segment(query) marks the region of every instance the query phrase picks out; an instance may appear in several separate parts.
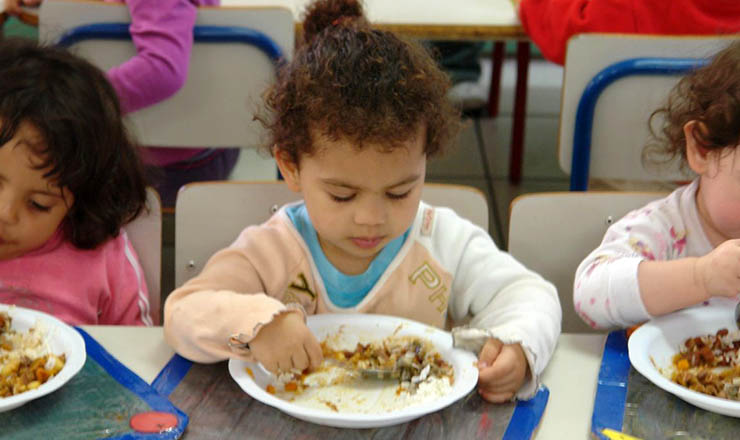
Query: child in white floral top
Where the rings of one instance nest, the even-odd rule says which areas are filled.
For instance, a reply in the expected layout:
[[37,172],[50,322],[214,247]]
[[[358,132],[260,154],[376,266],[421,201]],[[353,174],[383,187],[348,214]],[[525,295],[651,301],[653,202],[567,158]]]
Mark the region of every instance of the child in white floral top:
[[717,54],[709,64],[682,79],[674,89],[666,105],[652,114],[665,116],[658,142],[646,152],[663,154],[670,158],[678,158],[698,176],[693,182],[676,190],[666,198],[658,200],[630,213],[609,228],[602,243],[578,266],[574,289],[574,304],[577,312],[592,328],[625,327],[718,297],[735,298],[740,292],[740,155],[737,150],[740,143],[740,42],[736,42]]

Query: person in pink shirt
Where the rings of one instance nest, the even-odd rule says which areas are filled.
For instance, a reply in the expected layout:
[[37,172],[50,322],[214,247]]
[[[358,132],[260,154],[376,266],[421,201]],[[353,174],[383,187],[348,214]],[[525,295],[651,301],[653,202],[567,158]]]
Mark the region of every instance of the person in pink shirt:
[[[193,32],[198,6],[218,6],[221,0],[104,0],[113,3],[126,3],[131,16],[131,24],[129,29],[137,54],[122,64],[108,70],[107,75],[118,95],[124,113],[134,112],[162,101],[174,95],[186,82],[193,40]],[[184,184],[194,181],[227,179],[236,162],[241,151],[237,148],[210,149],[206,148],[174,148],[150,146],[144,150],[143,161],[154,170],[151,174],[154,185],[160,194],[164,206],[174,206],[178,189]],[[18,5],[35,6],[40,4],[41,0],[6,0],[6,11],[10,14],[18,14],[22,11]]]
[[29,307],[51,314],[70,324],[106,324],[151,325],[147,290],[142,269],[130,241],[121,227],[145,209],[146,185],[144,168],[135,145],[127,135],[116,94],[103,73],[89,63],[60,48],[40,46],[31,40],[10,39],[0,42],[0,303]]

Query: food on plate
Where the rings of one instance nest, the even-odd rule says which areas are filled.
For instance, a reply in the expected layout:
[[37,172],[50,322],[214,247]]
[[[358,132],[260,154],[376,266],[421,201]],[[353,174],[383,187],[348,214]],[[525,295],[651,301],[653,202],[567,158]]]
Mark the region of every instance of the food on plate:
[[345,364],[349,370],[363,373],[366,377],[375,375],[379,379],[397,379],[404,389],[414,392],[417,384],[423,381],[428,377],[446,377],[452,383],[454,379],[454,370],[441,356],[430,342],[417,337],[391,337],[378,341],[371,342],[366,344],[358,343],[353,351],[333,349],[325,340],[321,344],[324,357]]
[[680,348],[679,352],[672,358],[672,366],[669,376],[672,381],[695,391],[714,396],[734,400],[740,400],[740,331],[730,332],[727,328],[722,328],[716,334],[704,335],[688,338]]
[[13,396],[31,390],[36,389],[58,373],[64,366],[66,359],[64,354],[56,355],[51,352],[47,342],[47,330],[39,323],[26,331],[16,331],[11,327],[12,319],[7,312],[0,312],[0,398]]
[[454,369],[441,355],[430,341],[414,336],[390,336],[384,339],[357,344],[351,349],[338,347],[337,335],[332,335],[321,342],[325,362],[314,372],[293,372],[280,374],[275,385],[268,385],[268,392],[286,400],[305,406],[334,412],[373,413],[394,411],[431,401],[449,393],[454,383]]

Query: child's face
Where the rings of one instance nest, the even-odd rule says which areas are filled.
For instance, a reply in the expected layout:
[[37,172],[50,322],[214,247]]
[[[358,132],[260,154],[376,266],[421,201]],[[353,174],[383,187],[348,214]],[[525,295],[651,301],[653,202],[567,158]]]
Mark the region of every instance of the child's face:
[[302,192],[310,218],[317,232],[322,249],[329,260],[337,269],[347,274],[358,274],[365,271],[373,259],[389,242],[402,235],[410,226],[416,215],[425,178],[426,156],[423,151],[424,134],[419,130],[418,135],[389,152],[380,151],[377,145],[367,144],[362,150],[358,150],[346,140],[333,141],[315,132],[313,138],[316,148],[316,155],[302,157],[299,170],[289,164],[281,163],[281,169],[291,189]]
[[69,191],[64,191],[43,176],[50,168],[37,169],[33,167],[41,163],[41,159],[33,151],[29,145],[38,142],[38,133],[29,124],[21,124],[14,138],[0,147],[0,260],[6,260],[18,257],[43,245],[54,233],[66,215],[73,200]]
[[697,202],[699,206],[699,212],[710,240],[716,245],[727,239],[735,239],[740,238],[740,157],[739,148],[722,151],[716,156],[707,161],[707,170],[700,176],[700,185],[697,197]]

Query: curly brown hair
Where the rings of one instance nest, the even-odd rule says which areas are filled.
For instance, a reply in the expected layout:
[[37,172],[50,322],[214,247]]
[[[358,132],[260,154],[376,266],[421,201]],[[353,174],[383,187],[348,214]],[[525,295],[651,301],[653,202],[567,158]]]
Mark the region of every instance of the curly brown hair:
[[347,139],[360,149],[366,144],[382,145],[384,149],[391,150],[416,135],[421,127],[425,128],[425,155],[432,156],[442,152],[461,128],[460,112],[445,97],[451,84],[448,76],[441,71],[433,57],[420,44],[403,39],[390,32],[373,29],[364,17],[361,3],[357,0],[318,0],[308,6],[303,24],[303,37],[291,62],[280,66],[275,84],[266,91],[264,97],[267,109],[272,113],[271,118],[258,117],[270,132],[269,146],[289,154],[292,161],[298,165],[302,155],[315,153],[311,135],[312,130],[319,130],[331,140]]
[[[679,158],[683,169],[687,167],[686,140],[683,128],[688,121],[699,121],[694,126],[693,135],[704,149],[716,152],[729,148],[736,148],[740,142],[740,41],[736,41],[716,54],[709,64],[696,70],[682,78],[672,90],[665,105],[652,113],[649,121],[650,129],[653,139],[643,152],[643,160],[647,162],[667,163]],[[663,116],[658,133],[652,125],[658,116]]]

